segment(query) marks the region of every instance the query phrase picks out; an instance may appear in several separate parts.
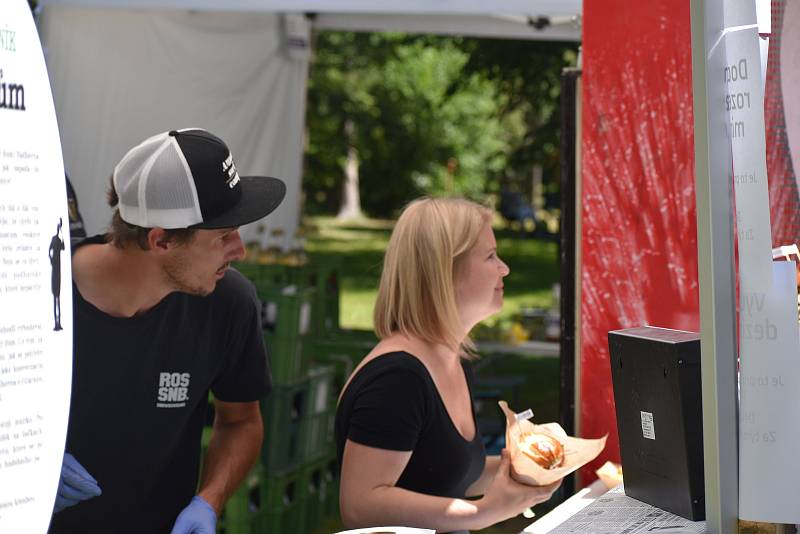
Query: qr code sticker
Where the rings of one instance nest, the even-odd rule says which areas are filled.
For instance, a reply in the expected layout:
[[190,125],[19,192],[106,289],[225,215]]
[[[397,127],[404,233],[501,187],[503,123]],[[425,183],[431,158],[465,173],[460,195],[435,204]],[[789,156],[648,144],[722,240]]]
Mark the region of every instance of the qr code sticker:
[[642,427],[643,437],[647,439],[656,440],[655,435],[653,414],[648,412],[640,411],[641,417],[641,423]]

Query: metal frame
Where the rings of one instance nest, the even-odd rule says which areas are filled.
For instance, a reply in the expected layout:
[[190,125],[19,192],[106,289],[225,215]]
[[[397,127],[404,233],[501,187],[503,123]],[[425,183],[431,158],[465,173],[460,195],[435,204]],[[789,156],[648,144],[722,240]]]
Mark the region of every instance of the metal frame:
[[[578,140],[577,105],[578,86],[580,82],[581,68],[569,68],[562,71],[561,82],[561,220],[559,252],[561,270],[560,283],[560,314],[561,328],[560,351],[560,388],[559,393],[560,415],[560,424],[569,435],[575,435],[576,345],[576,309],[578,305],[576,298],[576,258],[579,239],[576,229],[576,225],[580,203],[576,201],[576,186],[577,164],[576,156]],[[562,490],[565,495],[572,495],[575,490],[575,477],[570,475],[562,482]]]
[[724,20],[723,0],[691,0],[692,59],[698,250],[698,268],[700,296],[702,392],[706,517],[709,533],[736,533],[738,521],[738,426],[735,268],[732,182],[729,178],[731,167],[730,142],[718,133],[724,131],[719,123],[723,109],[717,112],[713,106],[724,100],[719,96],[724,90],[721,76],[713,77],[714,72],[721,72],[723,53],[711,54],[716,39],[722,35]]

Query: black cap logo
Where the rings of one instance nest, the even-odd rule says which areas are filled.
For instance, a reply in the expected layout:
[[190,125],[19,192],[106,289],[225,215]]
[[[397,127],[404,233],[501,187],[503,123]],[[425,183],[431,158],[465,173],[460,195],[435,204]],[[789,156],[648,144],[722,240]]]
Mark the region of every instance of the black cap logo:
[[227,176],[226,183],[231,190],[240,182],[240,178],[233,162],[232,157],[229,153],[222,165],[223,171]]

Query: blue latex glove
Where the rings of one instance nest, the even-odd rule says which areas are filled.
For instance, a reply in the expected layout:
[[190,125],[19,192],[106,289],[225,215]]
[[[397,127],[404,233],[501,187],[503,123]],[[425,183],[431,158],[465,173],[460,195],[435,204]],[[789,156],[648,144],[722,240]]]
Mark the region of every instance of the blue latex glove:
[[101,495],[102,492],[97,482],[79,462],[70,453],[65,453],[62,465],[61,472],[54,509],[54,513],[59,512],[65,508],[76,504],[82,501]]
[[170,534],[215,534],[217,518],[216,513],[212,507],[200,496],[196,495],[190,502],[188,506],[184,508],[178,516]]

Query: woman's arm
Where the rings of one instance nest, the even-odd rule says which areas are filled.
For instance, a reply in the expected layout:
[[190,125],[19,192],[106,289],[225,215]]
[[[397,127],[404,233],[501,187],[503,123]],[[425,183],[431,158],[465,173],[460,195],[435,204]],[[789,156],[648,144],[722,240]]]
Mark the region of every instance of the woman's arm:
[[384,525],[399,525],[448,531],[455,530],[481,529],[500,521],[516,515],[532,505],[547,500],[560,483],[539,487],[526,486],[512,480],[509,473],[509,461],[506,452],[496,466],[495,473],[482,498],[474,501],[432,496],[406,490],[395,486],[411,456],[412,451],[395,451],[373,448],[347,439],[343,455],[340,488],[340,506],[343,522],[349,528],[359,528]]
[[482,473],[478,479],[467,489],[466,494],[469,497],[473,497],[483,495],[493,480],[501,463],[501,455],[491,455],[486,457],[485,465]]

